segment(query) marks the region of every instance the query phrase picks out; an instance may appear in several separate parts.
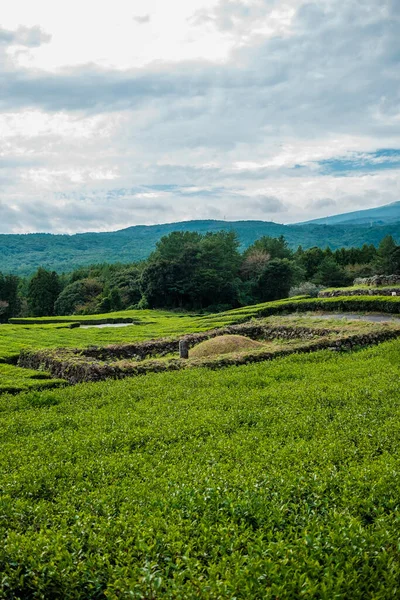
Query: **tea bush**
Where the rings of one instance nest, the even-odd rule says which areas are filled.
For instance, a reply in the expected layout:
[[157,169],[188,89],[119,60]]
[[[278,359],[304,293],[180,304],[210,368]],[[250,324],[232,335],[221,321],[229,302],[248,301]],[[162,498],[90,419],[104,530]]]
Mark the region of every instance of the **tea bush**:
[[131,598],[355,599],[382,599],[399,597],[400,563],[398,505],[400,494],[400,401],[399,390],[400,341],[392,341],[370,349],[343,355],[327,351],[216,371],[196,369],[40,392],[42,403],[32,393],[0,397],[0,598],[110,599]]
[[0,363],[0,394],[8,392],[15,393],[33,388],[38,389],[51,388],[66,384],[65,380],[57,379],[52,379],[50,374],[46,372],[31,369],[21,368],[13,365],[3,364]]

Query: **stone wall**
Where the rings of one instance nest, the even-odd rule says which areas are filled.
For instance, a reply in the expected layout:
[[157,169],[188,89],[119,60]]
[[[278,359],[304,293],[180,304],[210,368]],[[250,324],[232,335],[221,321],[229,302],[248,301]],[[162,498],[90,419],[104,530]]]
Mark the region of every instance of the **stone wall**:
[[165,356],[169,354],[178,352],[180,339],[186,340],[190,348],[205,340],[228,334],[237,334],[246,336],[256,340],[261,339],[267,340],[278,339],[296,339],[307,340],[332,334],[332,329],[303,327],[279,326],[272,327],[265,324],[253,322],[242,323],[221,328],[193,334],[188,334],[176,339],[162,339],[130,344],[129,343],[99,347],[91,347],[84,349],[73,349],[72,352],[97,360],[113,360],[125,358],[140,360],[156,356]]
[[376,275],[371,277],[365,278],[355,278],[353,285],[382,286],[387,286],[400,285],[400,275],[396,275]]
[[318,293],[318,297],[321,298],[335,297],[350,296],[400,296],[400,291],[399,287],[395,288],[371,288],[367,288],[349,289],[344,288],[333,290],[324,290]]
[[45,368],[55,377],[67,380],[71,384],[109,379],[119,379],[129,376],[142,375],[152,372],[162,372],[197,367],[205,367],[215,369],[230,366],[270,360],[295,353],[309,353],[324,349],[336,351],[351,350],[383,342],[400,336],[400,330],[387,330],[379,332],[349,335],[333,340],[323,336],[316,340],[310,339],[297,345],[277,350],[266,350],[247,354],[223,356],[210,359],[184,360],[173,358],[168,361],[152,360],[144,362],[139,362],[130,360],[115,362],[101,362],[97,360],[90,360],[82,355],[74,354],[66,349],[62,351],[52,350],[31,351],[27,350],[21,351],[19,364],[24,367],[36,369]]

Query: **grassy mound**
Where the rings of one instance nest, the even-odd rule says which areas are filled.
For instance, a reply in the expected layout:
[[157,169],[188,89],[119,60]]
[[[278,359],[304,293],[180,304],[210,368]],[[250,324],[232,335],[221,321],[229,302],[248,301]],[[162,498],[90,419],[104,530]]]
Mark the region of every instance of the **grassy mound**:
[[242,352],[248,350],[252,350],[261,349],[264,345],[247,337],[240,335],[222,335],[202,342],[194,347],[190,352],[190,357],[197,358],[202,358],[235,352]]

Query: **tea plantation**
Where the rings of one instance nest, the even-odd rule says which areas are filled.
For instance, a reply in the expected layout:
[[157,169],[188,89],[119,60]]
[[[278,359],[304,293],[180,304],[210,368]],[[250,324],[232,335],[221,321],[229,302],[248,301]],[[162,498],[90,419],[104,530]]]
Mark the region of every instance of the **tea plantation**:
[[[25,393],[0,395],[0,599],[115,599],[119,598],[292,599],[383,599],[400,597],[400,449],[400,339],[366,349],[342,353],[327,350],[217,370],[190,369]],[[6,330],[16,334],[8,337],[8,346],[16,351],[24,335],[30,336],[27,345],[49,347],[56,345],[51,336],[71,336],[70,346],[77,345],[77,335],[91,336],[94,330],[56,329],[56,325],[11,325],[0,328],[6,350]],[[147,333],[200,330],[235,320],[231,313],[206,317],[154,315]],[[147,326],[131,326],[140,339],[145,339]],[[110,336],[127,335],[128,327],[113,330]],[[253,315],[272,307],[249,307]],[[3,363],[2,368],[20,369]]]
[[398,391],[400,344],[396,341],[345,356],[327,352],[212,372],[197,370],[96,384],[85,384],[65,389],[1,397],[1,501],[0,598],[397,598],[400,584],[398,503],[400,495],[400,401]]

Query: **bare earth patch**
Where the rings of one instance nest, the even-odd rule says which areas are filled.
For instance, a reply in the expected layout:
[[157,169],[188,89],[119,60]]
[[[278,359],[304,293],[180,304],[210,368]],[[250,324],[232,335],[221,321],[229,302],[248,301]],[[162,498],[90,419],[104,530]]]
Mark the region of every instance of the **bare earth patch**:
[[222,335],[202,342],[194,347],[190,351],[190,358],[202,358],[236,352],[259,349],[263,348],[266,345],[241,335]]

